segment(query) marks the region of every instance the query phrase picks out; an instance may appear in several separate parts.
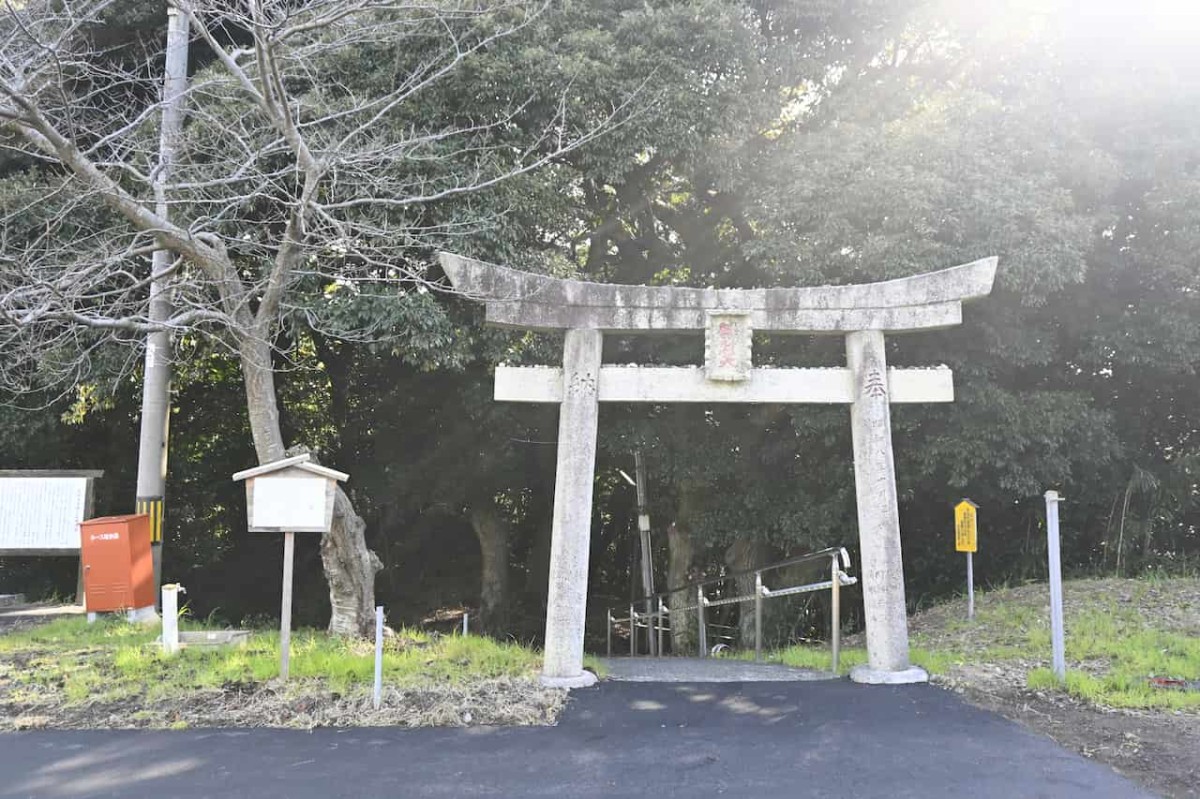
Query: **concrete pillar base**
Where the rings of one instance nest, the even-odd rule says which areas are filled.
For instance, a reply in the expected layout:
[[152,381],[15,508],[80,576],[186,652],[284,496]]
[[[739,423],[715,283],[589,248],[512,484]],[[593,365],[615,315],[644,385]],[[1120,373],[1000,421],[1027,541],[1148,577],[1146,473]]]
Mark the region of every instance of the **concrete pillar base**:
[[925,683],[929,681],[929,674],[922,668],[915,666],[896,671],[871,668],[867,665],[860,665],[851,669],[849,676],[852,681],[863,684],[886,685]]
[[126,610],[126,618],[129,623],[156,624],[160,621],[154,605],[141,608]]
[[569,689],[590,687],[595,684],[598,680],[597,676],[591,672],[587,671],[583,671],[579,675],[559,677],[543,675],[540,678],[540,682],[543,687],[552,688],[560,688]]

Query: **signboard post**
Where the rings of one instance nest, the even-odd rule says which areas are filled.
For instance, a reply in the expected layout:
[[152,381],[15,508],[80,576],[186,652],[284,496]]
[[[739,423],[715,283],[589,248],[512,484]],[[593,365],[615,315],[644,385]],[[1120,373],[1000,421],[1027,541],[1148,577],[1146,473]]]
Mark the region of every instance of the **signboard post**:
[[977,504],[967,498],[963,498],[955,505],[955,538],[956,552],[966,552],[968,600],[968,618],[972,620],[974,616],[973,565],[973,554],[977,549]]
[[307,453],[235,473],[233,480],[246,482],[248,527],[250,532],[284,532],[284,545],[280,640],[281,654],[281,678],[286,681],[289,675],[291,618],[294,548],[294,533],[299,532],[327,533],[331,528],[335,493],[338,482],[347,480],[349,475],[311,462]]

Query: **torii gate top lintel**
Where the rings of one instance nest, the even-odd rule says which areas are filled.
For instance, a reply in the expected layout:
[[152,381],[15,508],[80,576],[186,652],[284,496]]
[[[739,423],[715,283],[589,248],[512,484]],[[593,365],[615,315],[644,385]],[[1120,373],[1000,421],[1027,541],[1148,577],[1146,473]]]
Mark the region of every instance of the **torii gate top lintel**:
[[874,283],[811,287],[754,289],[716,289],[595,283],[534,274],[443,252],[439,260],[455,289],[486,303],[486,321],[493,326],[541,330],[594,329],[606,332],[637,332],[706,329],[708,313],[721,312],[744,314],[751,329],[784,333],[843,333],[859,330],[878,330],[889,333],[949,327],[962,323],[961,303],[990,294],[994,281],[998,258],[991,257],[939,271]]

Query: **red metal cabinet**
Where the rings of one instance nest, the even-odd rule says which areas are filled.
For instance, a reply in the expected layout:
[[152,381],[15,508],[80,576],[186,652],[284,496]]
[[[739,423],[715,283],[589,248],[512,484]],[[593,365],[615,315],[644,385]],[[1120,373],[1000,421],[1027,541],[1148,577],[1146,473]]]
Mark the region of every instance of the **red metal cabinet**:
[[81,555],[84,575],[87,612],[117,611],[149,607],[155,605],[150,518],[147,514],[104,517],[81,522]]

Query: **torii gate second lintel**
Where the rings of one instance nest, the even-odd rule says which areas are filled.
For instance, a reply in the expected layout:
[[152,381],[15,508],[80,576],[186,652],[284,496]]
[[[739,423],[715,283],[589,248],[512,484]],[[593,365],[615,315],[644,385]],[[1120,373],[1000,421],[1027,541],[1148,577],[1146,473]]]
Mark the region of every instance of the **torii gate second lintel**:
[[[852,669],[851,678],[866,683],[925,682],[928,674],[910,664],[899,523],[890,424],[891,402],[952,402],[952,375],[948,369],[888,369],[885,356],[884,333],[940,328],[961,323],[961,303],[988,295],[992,289],[998,260],[994,257],[935,272],[873,284],[777,289],[707,289],[599,284],[535,275],[442,252],[440,261],[455,289],[485,303],[489,325],[565,331],[563,369],[496,367],[496,400],[560,403],[560,414],[543,679],[550,686],[581,687],[596,681],[582,666],[592,500],[599,402],[640,402],[844,403],[850,404],[868,657],[868,664]],[[682,368],[601,366],[603,332],[642,333],[662,331],[705,331],[705,366]],[[750,346],[754,330],[799,334],[845,334],[848,366],[828,369],[755,369]]]

